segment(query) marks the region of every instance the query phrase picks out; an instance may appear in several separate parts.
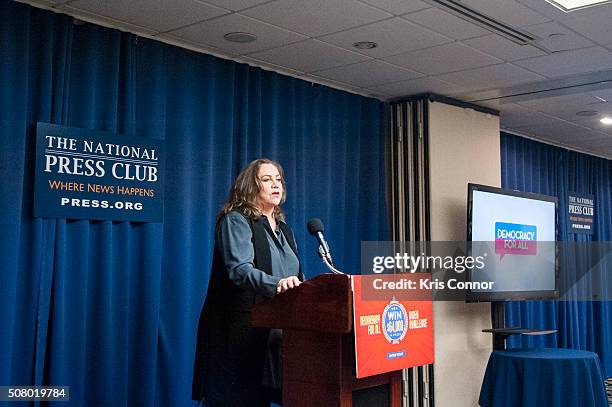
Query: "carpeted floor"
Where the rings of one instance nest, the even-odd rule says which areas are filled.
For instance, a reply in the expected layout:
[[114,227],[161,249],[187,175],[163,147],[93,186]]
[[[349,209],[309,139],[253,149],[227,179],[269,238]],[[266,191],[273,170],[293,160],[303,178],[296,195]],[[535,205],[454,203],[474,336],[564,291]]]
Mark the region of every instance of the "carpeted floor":
[[609,404],[612,407],[612,378],[608,378],[606,381],[606,388]]

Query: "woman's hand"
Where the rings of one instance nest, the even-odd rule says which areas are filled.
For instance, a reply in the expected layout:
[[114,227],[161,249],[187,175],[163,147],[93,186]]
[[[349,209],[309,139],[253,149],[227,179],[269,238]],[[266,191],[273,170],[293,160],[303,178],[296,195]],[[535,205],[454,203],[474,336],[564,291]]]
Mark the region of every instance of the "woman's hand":
[[290,289],[297,287],[301,284],[300,280],[295,276],[294,276],[286,278],[282,279],[281,279],[277,285],[276,290],[277,294],[282,293]]

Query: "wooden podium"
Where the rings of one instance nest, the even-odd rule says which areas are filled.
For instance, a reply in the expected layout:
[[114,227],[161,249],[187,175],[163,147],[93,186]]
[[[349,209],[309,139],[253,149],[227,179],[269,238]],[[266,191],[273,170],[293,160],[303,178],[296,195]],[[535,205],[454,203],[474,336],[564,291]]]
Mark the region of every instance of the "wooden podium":
[[353,304],[350,275],[323,274],[304,282],[300,286],[272,299],[262,301],[253,306],[252,321],[254,326],[283,329],[283,407],[337,406],[342,407],[372,405],[373,398],[384,399],[383,403],[375,405],[401,407],[402,373],[398,371],[357,379],[355,375],[355,342],[353,330]]

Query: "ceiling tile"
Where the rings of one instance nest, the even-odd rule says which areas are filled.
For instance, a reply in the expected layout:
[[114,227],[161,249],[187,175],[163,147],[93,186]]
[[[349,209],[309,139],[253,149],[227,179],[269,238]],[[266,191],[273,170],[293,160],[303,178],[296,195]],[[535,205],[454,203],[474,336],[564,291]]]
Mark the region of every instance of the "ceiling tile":
[[452,43],[422,50],[414,51],[394,56],[383,58],[385,61],[411,69],[415,71],[433,75],[462,70],[500,63],[503,61],[483,53],[459,43]]
[[384,94],[380,92],[376,92],[368,89],[362,88],[359,90],[359,94],[364,95],[364,96],[378,99],[382,101],[388,101],[393,98],[392,96]]
[[413,12],[423,9],[432,7],[431,5],[419,0],[359,0],[363,2],[377,7],[394,14],[397,15]]
[[[512,103],[505,102],[504,104],[503,100],[499,99],[487,99],[483,100],[480,100],[472,102],[479,106],[486,107],[496,110],[501,110],[499,109],[502,107],[502,103],[504,105],[509,105]],[[459,99],[462,100],[469,102],[469,100],[462,98]]]
[[363,93],[360,87],[354,86],[345,82],[332,80],[327,78],[312,74],[303,74],[300,78],[304,80],[326,85],[339,89],[347,90],[353,92],[359,93],[359,92]]
[[527,126],[513,127],[520,132],[554,141],[564,143],[581,140],[594,139],[602,137],[588,128],[565,121],[558,120],[549,123]]
[[481,89],[488,89],[511,86],[528,82],[533,82],[538,80],[545,79],[543,76],[535,74],[509,63],[506,63],[451,73],[436,76],[436,78],[446,82],[455,84],[473,91]]
[[402,16],[404,18],[429,29],[456,40],[461,40],[469,38],[482,36],[490,33],[490,32],[472,23],[466,21],[452,14],[435,7]]
[[556,22],[550,22],[527,27],[523,30],[530,32],[541,39],[536,42],[548,50],[553,52],[569,50],[590,47],[595,45],[593,42],[577,34]]
[[[598,114],[598,115],[593,118],[593,117],[584,118],[576,115],[578,111],[587,110],[604,111],[610,106],[603,106],[607,104],[602,103],[583,107],[573,108],[569,107],[559,108],[555,109],[551,108],[540,109],[541,111],[561,119],[573,122],[574,123],[581,124],[594,129],[591,125],[597,121],[598,127],[605,128],[603,124],[599,127],[599,119],[603,116]],[[586,124],[590,124],[587,126]]]
[[608,159],[612,159],[612,147],[608,146],[602,146],[602,147],[595,149],[586,148],[582,149],[581,150],[589,154],[602,157]]
[[205,0],[205,2],[227,9],[234,11],[237,11],[270,1],[271,0]]
[[456,93],[462,90],[461,88],[455,85],[446,83],[430,77],[424,77],[411,80],[368,87],[369,89],[394,97],[408,96],[423,93],[435,93],[449,95]]
[[603,134],[608,135],[612,135],[612,126],[601,123],[600,119],[604,117],[612,117],[612,110],[610,104],[606,104],[606,107],[600,109],[601,113],[596,116],[590,117],[578,117],[574,116],[575,120],[572,121],[575,123],[587,127],[588,127],[594,131],[597,131]]
[[391,14],[363,3],[352,0],[337,0],[333,1],[321,0],[312,0],[308,1],[298,0],[280,0],[245,10],[243,14],[307,35],[314,37],[323,35],[370,23],[391,17]]
[[594,133],[592,137],[579,137],[575,139],[570,139],[562,143],[568,147],[566,148],[572,149],[588,154],[600,156],[607,156],[609,160],[611,157],[612,150],[607,143],[602,143],[602,135],[598,133]]
[[354,86],[363,87],[369,87],[375,85],[412,79],[423,75],[394,65],[377,60],[371,60],[363,62],[315,72],[316,75],[330,79],[348,83]]
[[249,54],[252,58],[269,62],[277,65],[286,67],[307,73],[344,65],[360,62],[369,59],[369,57],[312,39],[309,40],[268,50]]
[[545,52],[537,48],[530,45],[519,45],[505,38],[495,34],[486,35],[486,36],[465,40],[463,42],[464,44],[506,61],[513,61],[538,56],[545,55]]
[[355,42],[362,41],[372,41],[377,43],[378,47],[368,50],[359,50],[359,52],[377,58],[384,57],[414,50],[425,48],[450,42],[452,40],[403,19],[399,18],[394,18],[325,36],[318,39],[346,48],[350,50]]
[[612,102],[612,83],[609,84],[611,88],[605,89],[601,89],[589,92],[594,97],[601,98],[605,100],[605,101]]
[[[307,39],[308,37],[289,31],[271,25],[251,18],[234,13],[211,20],[199,23],[174,31],[167,33],[170,37],[184,39],[196,43],[204,44],[213,46],[231,55],[251,53],[300,41]],[[223,38],[226,33],[235,31],[248,32],[257,36],[257,40],[251,43],[237,43],[229,42]]]
[[514,27],[520,27],[537,24],[549,21],[549,18],[541,15],[535,11],[513,0],[461,0],[467,6],[480,12],[494,19],[505,23]]
[[538,109],[548,107],[556,108],[567,107],[578,108],[597,103],[597,99],[588,93],[577,93],[573,94],[568,94],[549,97],[534,98],[530,100],[526,100],[518,102],[519,105]]
[[547,122],[555,121],[557,120],[542,114],[535,110],[515,104],[509,103],[496,108],[500,111],[500,125],[507,127],[522,127],[536,125],[540,125]]
[[155,34],[159,31],[146,27],[140,26],[111,18],[103,16],[80,9],[73,9],[68,5],[64,6],[62,5],[57,8],[62,11],[69,14],[75,16],[75,18],[101,25],[129,32],[151,35]]
[[610,6],[609,4],[596,6],[574,11],[570,13],[566,13],[544,0],[517,0],[517,1],[542,15],[552,20],[561,21],[571,17],[569,16],[579,16],[588,15],[594,13],[598,13]]
[[581,148],[580,151],[584,151],[586,153],[593,155],[604,157],[608,159],[612,159],[612,148],[606,146],[605,148],[591,149],[585,148]]
[[[572,146],[576,148],[582,148],[587,144],[593,142],[600,142],[604,138],[608,136],[607,134],[599,131],[589,129],[585,127],[582,131],[569,132],[567,135],[563,134],[559,134],[559,138],[560,138],[567,144]],[[578,126],[583,127],[578,124],[575,124]]]
[[238,61],[246,63],[252,66],[259,67],[263,69],[272,71],[280,73],[284,73],[293,76],[300,76],[304,73],[289,68],[273,64],[268,62],[255,59],[248,56],[240,56]]
[[[578,128],[590,130],[588,125],[583,124],[548,114],[544,112],[528,109],[525,111],[513,111],[502,114],[504,124],[510,124],[514,127],[522,127],[555,128],[559,122],[570,123]],[[535,117],[539,117],[536,122]]]
[[70,3],[66,8],[81,10],[136,25],[149,28],[155,31],[161,32],[228,13],[226,10],[194,0],[153,1],[143,0],[132,0],[128,1],[116,0],[99,1],[95,0],[77,0]]
[[36,5],[40,5],[44,7],[54,7],[58,5],[66,2],[70,0],[29,0],[28,3],[29,4],[36,6]]
[[[612,98],[612,82],[608,79],[612,77],[612,70],[607,69],[580,74],[560,77],[522,84],[501,89],[487,90],[483,91],[471,92],[461,95],[464,100],[470,101],[474,101],[498,99],[504,103],[527,101],[548,97],[567,95],[583,94],[590,94],[594,97],[601,97],[605,101]],[[516,60],[513,64],[518,65]],[[594,103],[602,102],[599,100]]]
[[36,5],[37,4],[44,6],[48,6],[53,7],[63,4],[73,0],[28,0],[27,3],[28,4]]
[[612,152],[612,138],[608,135],[600,138],[589,140],[585,140],[583,143],[584,148],[592,150],[596,153],[610,155]]
[[592,47],[578,50],[555,53],[550,55],[532,58],[514,62],[514,63],[532,71],[550,78],[594,71],[612,68],[612,53],[605,49],[600,47]]
[[588,93],[578,93],[574,94],[528,100],[517,102],[521,106],[535,111],[539,111],[565,120],[574,121],[579,120],[579,116],[575,116],[578,111],[589,110],[595,110],[599,111],[609,104],[603,103]]
[[594,14],[572,16],[563,21],[563,24],[575,31],[600,44],[607,44],[612,43],[612,7],[607,7]]

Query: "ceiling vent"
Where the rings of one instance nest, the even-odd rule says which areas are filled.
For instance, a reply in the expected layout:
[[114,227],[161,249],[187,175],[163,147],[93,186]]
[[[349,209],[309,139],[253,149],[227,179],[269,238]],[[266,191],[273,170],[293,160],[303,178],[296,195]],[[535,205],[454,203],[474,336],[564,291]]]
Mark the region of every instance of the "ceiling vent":
[[535,42],[537,38],[525,32],[520,31],[494,19],[466,6],[458,1],[452,0],[430,0],[430,2],[440,5],[446,10],[463,19],[480,26],[492,32],[502,36],[520,45],[526,45]]

